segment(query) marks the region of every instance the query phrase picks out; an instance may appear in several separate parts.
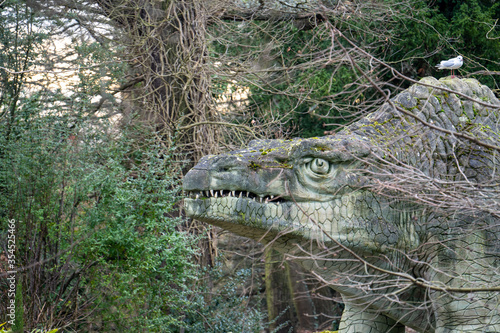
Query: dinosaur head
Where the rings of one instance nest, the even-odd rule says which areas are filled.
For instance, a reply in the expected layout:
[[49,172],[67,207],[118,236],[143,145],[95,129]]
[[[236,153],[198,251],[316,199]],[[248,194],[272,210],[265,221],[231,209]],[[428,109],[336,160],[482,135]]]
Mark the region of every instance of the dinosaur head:
[[295,238],[329,241],[333,239],[351,247],[360,247],[365,251],[378,251],[382,245],[389,246],[402,242],[405,233],[396,226],[389,223],[388,213],[387,203],[383,203],[371,192],[366,190],[367,180],[363,172],[367,167],[364,161],[375,149],[366,138],[354,134],[305,139],[281,140],[256,140],[251,142],[248,148],[214,156],[206,156],[184,177],[185,207],[188,216],[222,227],[243,236],[265,241],[273,239],[280,233]]

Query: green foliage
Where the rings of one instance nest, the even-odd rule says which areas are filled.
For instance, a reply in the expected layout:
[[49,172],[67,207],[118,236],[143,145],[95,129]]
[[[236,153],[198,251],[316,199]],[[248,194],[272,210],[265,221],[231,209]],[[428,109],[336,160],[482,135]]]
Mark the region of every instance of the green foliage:
[[[178,199],[178,185],[169,171],[170,156],[152,142],[147,142],[138,150],[131,152],[129,138],[125,136],[124,140],[114,144],[110,148],[113,153],[107,156],[106,162],[101,168],[94,168],[81,180],[87,184],[92,184],[91,193],[99,200],[91,207],[85,208],[82,214],[83,226],[78,232],[82,235],[93,235],[83,240],[75,256],[83,265],[92,266],[90,275],[96,278],[87,277],[85,284],[101,292],[97,297],[96,302],[103,305],[102,310],[111,309],[102,313],[103,329],[108,330],[113,328],[142,327],[150,331],[155,331],[162,327],[177,323],[178,318],[169,313],[184,305],[183,294],[189,292],[184,285],[194,278],[194,267],[188,259],[194,255],[191,238],[175,229],[180,219],[168,217]],[[129,167],[123,166],[124,158],[131,159]],[[97,157],[93,154],[87,158]]]
[[[424,67],[426,56],[435,52],[435,50],[447,47],[446,38],[452,37],[447,35],[450,29],[445,18],[437,9],[429,7],[426,1],[416,1],[412,3],[411,12],[405,7],[396,9],[401,10],[401,14],[395,16],[395,23],[393,27],[393,35],[391,39],[392,45],[388,45],[383,49],[379,51],[385,55],[385,60],[391,62],[398,62],[412,60],[415,66]],[[434,59],[438,60],[439,56]]]
[[[449,71],[435,71],[434,66],[441,61],[459,55],[464,56],[464,64],[461,71],[470,72],[486,69],[493,71],[500,71],[500,65],[496,60],[500,51],[500,41],[497,37],[500,31],[496,23],[500,10],[499,4],[488,1],[474,0],[461,1],[451,0],[434,1],[431,5],[426,1],[417,1],[412,4],[411,12],[401,10],[406,15],[400,15],[394,30],[395,34],[394,45],[385,51],[387,61],[393,62],[409,63],[405,67],[409,71],[404,74],[416,77],[417,70],[421,70],[420,76],[430,75],[439,77],[450,75]],[[475,75],[475,77],[492,88],[496,88],[496,77]]]
[[14,324],[11,330],[15,333],[23,333],[24,331],[24,315],[23,294],[23,290],[22,283],[18,282],[16,287],[15,300],[16,307],[15,312],[15,317]]
[[[462,52],[467,55],[469,53],[475,57],[475,59],[496,60],[500,51],[500,43],[497,37],[499,29],[495,29],[495,23],[500,13],[500,8],[498,3],[491,5],[486,5],[476,0],[469,0],[455,7],[455,10],[451,19],[451,24],[456,35],[461,36],[458,45],[459,49],[463,50]],[[491,70],[500,69],[497,63],[495,67],[489,68]],[[495,64],[490,62],[488,67]]]

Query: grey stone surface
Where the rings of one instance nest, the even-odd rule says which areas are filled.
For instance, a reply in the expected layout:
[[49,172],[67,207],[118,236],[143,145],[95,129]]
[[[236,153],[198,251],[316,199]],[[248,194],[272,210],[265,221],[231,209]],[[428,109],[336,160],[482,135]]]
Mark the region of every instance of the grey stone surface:
[[[499,152],[480,146],[463,139],[425,126],[417,120],[394,109],[387,103],[378,110],[332,136],[305,139],[252,141],[247,148],[216,156],[206,156],[184,177],[185,209],[188,216],[219,226],[240,235],[273,244],[276,249],[288,255],[342,294],[346,307],[342,319],[340,332],[380,333],[405,331],[405,325],[419,332],[500,332],[499,295],[500,230],[497,207]],[[433,86],[415,85],[393,98],[394,104],[436,126],[473,137],[488,144],[499,146],[499,110],[490,105],[500,105],[491,90],[474,80],[424,78],[421,82]],[[448,89],[457,91],[476,100],[470,101]]]

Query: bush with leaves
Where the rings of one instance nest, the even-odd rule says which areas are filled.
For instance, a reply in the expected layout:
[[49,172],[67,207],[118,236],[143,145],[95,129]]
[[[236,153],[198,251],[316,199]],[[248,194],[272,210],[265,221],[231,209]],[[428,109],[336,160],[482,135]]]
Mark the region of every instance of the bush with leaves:
[[25,101],[30,110],[19,109],[19,118],[9,138],[6,133],[5,123],[0,124],[4,191],[10,195],[2,203],[2,233],[6,232],[8,219],[16,220],[17,254],[19,267],[24,267],[19,277],[23,283],[26,324],[30,328],[41,324],[44,328],[68,326],[76,329],[89,321],[85,318],[95,318],[99,327],[146,327],[176,320],[169,315],[169,307],[182,306],[179,302],[184,286],[194,274],[190,259],[194,252],[189,237],[175,229],[181,220],[168,216],[178,199],[175,175],[171,174],[169,150],[164,149],[142,132],[140,145],[124,131],[118,135],[102,124],[80,123],[80,132],[74,133],[66,116],[43,116],[36,110],[43,110],[32,101]]

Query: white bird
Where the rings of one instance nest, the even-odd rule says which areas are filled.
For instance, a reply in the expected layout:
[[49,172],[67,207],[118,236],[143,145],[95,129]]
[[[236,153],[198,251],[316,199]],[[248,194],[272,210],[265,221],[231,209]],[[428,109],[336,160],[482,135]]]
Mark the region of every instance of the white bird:
[[453,76],[453,70],[456,69],[460,68],[463,64],[463,58],[462,56],[458,56],[458,57],[447,60],[444,60],[440,62],[441,63],[435,66],[439,69],[449,69],[451,70],[452,78]]

